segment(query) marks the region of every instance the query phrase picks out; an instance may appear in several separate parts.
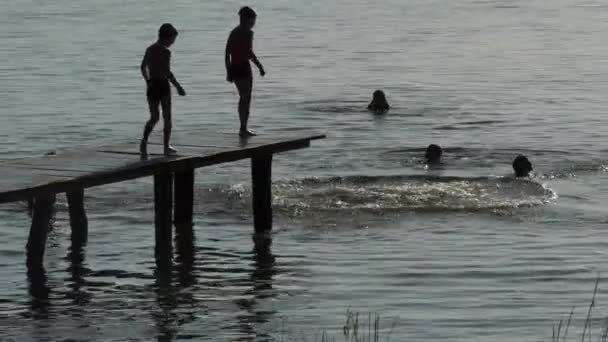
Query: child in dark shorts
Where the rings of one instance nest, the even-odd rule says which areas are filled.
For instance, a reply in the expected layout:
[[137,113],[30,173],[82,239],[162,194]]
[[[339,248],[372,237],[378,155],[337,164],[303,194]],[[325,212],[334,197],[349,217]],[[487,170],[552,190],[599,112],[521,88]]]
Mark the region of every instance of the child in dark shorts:
[[244,7],[239,10],[240,24],[231,31],[226,44],[225,55],[225,65],[227,73],[227,81],[235,84],[239,95],[239,101],[238,110],[240,122],[239,136],[245,137],[255,135],[252,131],[248,129],[248,121],[249,117],[253,83],[253,75],[250,63],[251,60],[259,69],[261,76],[265,76],[265,71],[262,65],[257,58],[253,51],[253,33],[252,29],[256,21],[257,15],[250,7]]
[[172,125],[171,116],[171,91],[170,82],[175,86],[180,96],[186,96],[185,92],[170,70],[170,64],[171,52],[169,48],[176,40],[178,32],[171,24],[166,23],[160,27],[158,35],[158,40],[147,48],[141,64],[141,73],[147,84],[147,97],[150,113],[150,118],[145,126],[140,146],[140,151],[143,155],[147,154],[147,144],[149,136],[154,127],[158,121],[160,116],[159,107],[162,108],[162,112],[164,123],[164,154],[176,153],[176,149],[169,145]]

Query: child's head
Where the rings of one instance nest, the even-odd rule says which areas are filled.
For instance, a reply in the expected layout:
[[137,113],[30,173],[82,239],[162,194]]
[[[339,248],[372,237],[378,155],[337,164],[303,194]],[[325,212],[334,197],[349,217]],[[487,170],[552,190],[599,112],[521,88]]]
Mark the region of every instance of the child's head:
[[164,45],[168,47],[172,45],[175,41],[176,38],[178,34],[178,32],[175,27],[171,24],[170,23],[166,23],[162,25],[161,26],[158,33],[158,38],[163,44]]
[[439,145],[433,144],[432,144],[427,147],[425,154],[425,161],[428,163],[436,163],[440,162],[442,154],[442,149]]
[[375,90],[373,94],[373,100],[372,98],[373,103],[377,104],[378,105],[382,105],[387,104],[386,96],[382,90]]
[[251,29],[255,26],[257,15],[255,11],[249,7],[245,6],[240,9],[238,13],[240,18],[240,24],[250,29]]
[[368,106],[368,109],[374,111],[378,113],[383,113],[389,109],[390,107],[386,99],[384,92],[380,90],[375,90],[372,96],[372,100]]
[[532,164],[531,163],[526,156],[522,155],[518,155],[514,160],[512,164],[515,174],[516,177],[528,177],[530,172],[533,170]]

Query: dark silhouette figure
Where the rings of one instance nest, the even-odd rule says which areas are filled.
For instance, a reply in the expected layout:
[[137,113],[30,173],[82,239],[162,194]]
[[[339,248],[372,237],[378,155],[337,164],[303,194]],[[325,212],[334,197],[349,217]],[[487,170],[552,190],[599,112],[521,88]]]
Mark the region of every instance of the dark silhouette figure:
[[390,107],[388,103],[385,95],[383,91],[379,90],[375,90],[373,94],[372,100],[369,104],[367,108],[369,108],[367,109],[376,113],[384,113],[390,109]]
[[442,149],[440,146],[435,144],[432,144],[427,147],[425,154],[425,162],[429,164],[435,164],[440,162],[441,161],[442,153]]
[[522,155],[518,155],[514,160],[512,164],[515,174],[516,177],[520,178],[525,177],[529,177],[531,171],[533,171],[533,168],[531,163],[526,156]]
[[147,48],[141,63],[141,72],[143,77],[147,84],[147,97],[150,113],[150,118],[145,126],[140,146],[140,151],[142,155],[147,155],[147,144],[149,136],[159,119],[159,105],[162,109],[164,124],[164,154],[176,153],[176,150],[169,144],[170,140],[172,126],[171,113],[172,108],[170,83],[175,86],[180,96],[186,96],[185,91],[176,79],[171,71],[170,66],[171,52],[169,48],[176,40],[178,32],[171,24],[165,23],[160,28],[158,34],[158,40]]
[[257,14],[250,7],[244,7],[239,10],[240,24],[231,31],[226,44],[225,55],[225,65],[227,73],[227,81],[235,84],[240,97],[238,108],[240,123],[239,136],[252,136],[256,134],[248,129],[248,123],[253,85],[253,75],[250,63],[251,60],[257,67],[262,77],[265,75],[265,70],[253,51],[253,37],[254,33],[252,30],[256,22]]

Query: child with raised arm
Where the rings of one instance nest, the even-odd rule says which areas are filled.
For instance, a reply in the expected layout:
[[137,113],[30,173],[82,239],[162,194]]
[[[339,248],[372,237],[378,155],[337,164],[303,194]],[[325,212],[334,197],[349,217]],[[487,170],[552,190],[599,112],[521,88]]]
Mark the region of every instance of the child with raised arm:
[[258,67],[261,76],[265,76],[265,71],[262,65],[257,58],[253,51],[253,33],[252,28],[255,26],[257,15],[250,7],[244,7],[239,10],[240,24],[231,31],[227,41],[225,53],[225,65],[227,73],[227,82],[234,82],[240,96],[238,108],[240,123],[239,135],[243,137],[256,135],[252,131],[248,129],[248,123],[253,83],[253,74],[251,69],[250,60]]
[[168,155],[177,151],[169,144],[172,126],[171,115],[172,108],[170,83],[175,86],[180,96],[186,96],[185,92],[170,70],[170,64],[171,52],[169,48],[176,40],[178,32],[171,24],[165,23],[160,28],[158,34],[158,40],[147,48],[141,64],[141,73],[147,85],[147,97],[150,113],[150,118],[145,126],[140,146],[140,151],[143,155],[147,154],[147,143],[150,134],[159,119],[159,108],[161,106],[164,123],[164,153]]

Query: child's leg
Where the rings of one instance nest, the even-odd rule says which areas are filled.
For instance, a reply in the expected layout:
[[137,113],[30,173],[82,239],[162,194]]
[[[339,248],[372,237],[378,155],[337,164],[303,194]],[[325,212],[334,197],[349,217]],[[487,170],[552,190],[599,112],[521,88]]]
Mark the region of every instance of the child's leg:
[[142,141],[142,145],[147,144],[149,136],[157,122],[158,122],[160,113],[159,112],[159,100],[153,97],[148,96],[147,100],[148,100],[149,109],[150,113],[150,118],[145,125],[143,135]]
[[[164,135],[163,139],[164,144],[165,152],[174,152],[170,145],[170,141],[172,126],[172,103],[170,94],[163,97],[160,102],[161,104],[164,123],[164,129],[163,131]],[[170,149],[172,151],[166,151]]]
[[250,106],[252,90],[252,78],[242,78],[234,81],[240,96],[238,108],[240,123],[240,132],[243,133],[247,131],[249,115],[250,113]]

